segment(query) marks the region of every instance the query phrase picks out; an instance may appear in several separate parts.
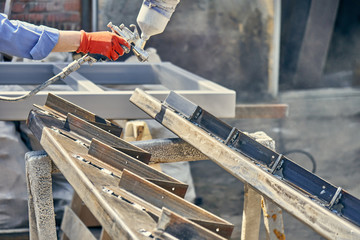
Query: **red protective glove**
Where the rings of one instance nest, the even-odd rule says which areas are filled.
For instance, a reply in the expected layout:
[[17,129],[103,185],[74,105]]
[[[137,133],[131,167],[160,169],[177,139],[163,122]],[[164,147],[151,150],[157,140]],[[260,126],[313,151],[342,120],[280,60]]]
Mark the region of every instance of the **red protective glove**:
[[116,60],[117,59],[125,53],[121,45],[125,46],[130,49],[129,43],[121,37],[114,33],[105,31],[101,32],[96,32],[88,33],[82,30],[81,31],[81,39],[79,48],[76,52],[99,54],[103,55],[107,57],[112,60]]

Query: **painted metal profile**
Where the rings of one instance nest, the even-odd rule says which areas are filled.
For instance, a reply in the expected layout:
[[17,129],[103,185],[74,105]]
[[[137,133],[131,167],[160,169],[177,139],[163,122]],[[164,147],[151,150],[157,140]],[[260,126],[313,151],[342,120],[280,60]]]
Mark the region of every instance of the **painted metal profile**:
[[[240,180],[251,185],[255,189],[323,236],[330,239],[360,239],[360,200],[343,190],[338,191],[338,188],[299,166],[286,157],[266,147],[247,136],[239,130],[235,130],[210,114],[200,107],[172,92],[163,103],[139,89],[136,89],[130,100],[141,109],[187,142],[195,147],[208,157]],[[183,105],[190,106],[191,111],[181,111]]]

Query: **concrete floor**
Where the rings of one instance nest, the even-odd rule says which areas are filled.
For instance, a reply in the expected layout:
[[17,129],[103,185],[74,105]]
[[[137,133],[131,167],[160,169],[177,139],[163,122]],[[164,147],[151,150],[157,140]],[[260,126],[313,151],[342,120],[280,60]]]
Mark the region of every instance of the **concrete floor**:
[[[293,150],[303,150],[312,155],[316,163],[316,174],[333,184],[346,190],[360,199],[360,162],[359,158],[360,148],[360,90],[348,88],[345,89],[326,89],[306,91],[286,92],[279,95],[279,102],[289,104],[289,116],[285,119],[276,120],[272,119],[224,119],[227,123],[243,131],[250,132],[263,131],[275,140],[277,152],[283,153]],[[243,203],[243,184],[231,175],[211,161],[191,162],[191,168],[198,197],[202,198],[201,207],[235,224],[235,228],[232,239],[240,239],[240,234]],[[285,212],[284,214],[285,232],[287,239],[324,239],[314,231]],[[293,153],[286,156],[311,171],[313,164],[306,155]],[[263,228],[259,239],[266,239]]]

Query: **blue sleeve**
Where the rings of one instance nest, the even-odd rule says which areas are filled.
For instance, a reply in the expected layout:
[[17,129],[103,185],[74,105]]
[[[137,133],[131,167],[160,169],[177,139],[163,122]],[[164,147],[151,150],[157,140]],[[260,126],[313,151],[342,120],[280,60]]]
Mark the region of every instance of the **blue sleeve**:
[[15,20],[9,20],[6,15],[0,13],[0,52],[10,55],[20,57],[32,59],[39,60],[44,58],[50,53],[57,43],[59,38],[59,31],[56,29],[44,26],[38,26],[24,22],[19,21]]

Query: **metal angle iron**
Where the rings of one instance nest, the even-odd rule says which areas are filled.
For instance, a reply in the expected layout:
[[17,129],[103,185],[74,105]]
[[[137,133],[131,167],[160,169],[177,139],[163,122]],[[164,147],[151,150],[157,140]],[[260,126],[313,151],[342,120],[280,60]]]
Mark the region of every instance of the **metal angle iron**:
[[[28,126],[50,157],[63,173],[85,204],[90,209],[94,209],[106,218],[100,217],[102,226],[109,227],[105,230],[113,236],[119,231],[123,231],[127,234],[135,234],[142,230],[151,235],[153,230],[161,240],[166,236],[184,238],[184,234],[195,234],[203,239],[230,239],[234,226],[230,223],[183,199],[187,189],[187,185],[147,165],[147,159],[140,159],[141,153],[147,152],[125,141],[92,123],[89,119],[101,118],[77,106],[72,104],[52,94],[49,98],[53,105],[48,103],[44,106],[36,106],[41,110],[31,110],[27,122]],[[181,231],[175,231],[180,227],[171,221],[174,219],[181,222]],[[144,219],[142,220],[137,217],[128,217],[136,213]],[[101,119],[102,123],[109,123],[107,119]],[[140,156],[130,156],[129,152],[133,153]],[[130,239],[149,239],[133,237]],[[159,227],[152,226],[158,222]],[[122,151],[121,149],[127,149],[130,151]],[[154,221],[147,221],[150,217]]]
[[[331,211],[357,225],[360,226],[360,200],[344,190],[331,184],[297,164],[287,157],[272,150],[248,136],[248,135],[236,128],[230,126],[195,104],[175,92],[171,91],[162,104],[162,108],[170,109],[189,121],[207,132],[213,137],[230,148],[248,157],[262,169],[277,177],[286,183],[292,186]],[[161,113],[154,119],[161,120]]]

